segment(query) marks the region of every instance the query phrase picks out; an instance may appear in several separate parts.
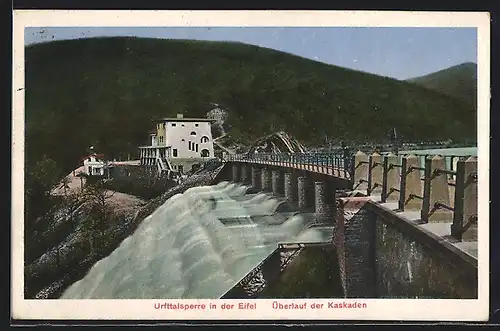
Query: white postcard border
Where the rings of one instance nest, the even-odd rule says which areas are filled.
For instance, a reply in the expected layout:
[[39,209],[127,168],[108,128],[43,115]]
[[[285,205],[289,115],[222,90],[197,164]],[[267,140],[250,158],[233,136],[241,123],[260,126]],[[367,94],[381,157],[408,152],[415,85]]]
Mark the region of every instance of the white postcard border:
[[[236,320],[264,319],[281,320],[315,319],[322,320],[422,320],[476,321],[488,319],[489,309],[489,126],[490,74],[490,17],[488,12],[388,12],[366,11],[79,11],[57,10],[15,10],[13,20],[13,63],[12,190],[12,287],[11,316],[17,319],[122,319],[145,320],[194,320],[213,319]],[[294,299],[280,300],[264,299],[242,300],[24,300],[23,247],[24,183],[24,28],[29,27],[58,27],[135,26],[289,26],[327,27],[339,26],[382,27],[476,27],[478,39],[478,178],[479,191],[478,217],[480,221],[478,229],[478,261],[479,277],[478,300],[374,299]],[[217,305],[217,309],[197,309],[191,310],[155,309],[155,305],[169,303]],[[273,302],[285,303],[306,303],[308,309],[273,309]],[[255,309],[237,309],[239,304],[256,303]],[[223,303],[235,304],[234,309],[220,309]],[[320,309],[311,308],[312,303],[322,303],[324,308]],[[360,308],[347,308],[344,303],[359,304]],[[328,303],[335,303],[341,307],[328,308]]]

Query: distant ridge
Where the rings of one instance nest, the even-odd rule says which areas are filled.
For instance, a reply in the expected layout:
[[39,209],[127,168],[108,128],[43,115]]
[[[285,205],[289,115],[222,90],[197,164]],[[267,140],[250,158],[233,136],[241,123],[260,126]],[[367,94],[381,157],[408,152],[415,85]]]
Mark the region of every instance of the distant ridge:
[[466,102],[475,106],[477,98],[477,64],[469,62],[454,66],[423,76],[412,78],[405,81],[417,84],[426,88],[431,89]]
[[204,117],[215,102],[228,111],[227,130],[231,139],[248,142],[275,131],[286,131],[308,145],[322,143],[327,137],[345,141],[377,141],[389,139],[388,132],[395,127],[399,135],[408,140],[455,140],[476,138],[476,117],[475,108],[456,99],[415,84],[317,62],[282,52],[241,43],[115,37],[57,41],[26,46],[26,106],[26,160],[28,168],[46,155],[53,159],[67,171],[73,170],[90,144],[110,159],[137,155],[137,147],[147,143],[148,133],[155,126],[151,121],[158,117],[170,117],[182,112],[185,117]]

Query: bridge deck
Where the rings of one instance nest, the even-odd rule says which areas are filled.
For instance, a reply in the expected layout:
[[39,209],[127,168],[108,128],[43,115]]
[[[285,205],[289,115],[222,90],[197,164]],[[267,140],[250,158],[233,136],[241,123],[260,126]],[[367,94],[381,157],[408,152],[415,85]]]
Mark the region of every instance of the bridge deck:
[[350,180],[350,174],[342,168],[329,166],[325,166],[309,163],[300,164],[283,161],[266,161],[251,159],[247,160],[231,161],[234,162],[254,164],[259,164],[280,167],[285,167],[300,170],[307,171],[330,176],[336,177],[341,179]]

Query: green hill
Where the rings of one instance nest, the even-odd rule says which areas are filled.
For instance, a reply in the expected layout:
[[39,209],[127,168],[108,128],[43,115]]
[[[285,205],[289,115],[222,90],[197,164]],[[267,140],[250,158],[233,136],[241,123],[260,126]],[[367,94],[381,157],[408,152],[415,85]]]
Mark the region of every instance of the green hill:
[[477,98],[477,65],[474,63],[464,63],[459,65],[435,72],[427,75],[409,79],[407,81],[439,92],[466,102],[475,107]]
[[238,43],[130,38],[96,38],[55,42],[33,45],[26,48],[26,108],[26,154],[28,167],[46,154],[67,171],[75,168],[86,149],[91,144],[111,158],[137,153],[137,146],[147,143],[148,133],[153,127],[151,120],[158,117],[171,116],[181,112],[187,117],[205,115],[213,101],[229,111],[228,124],[232,138],[249,141],[276,130],[285,130],[306,143],[314,143],[322,140],[326,135],[343,139],[370,141],[387,138],[387,132],[394,126],[404,138],[411,140],[435,140],[475,138],[475,109],[447,96],[409,83],[321,63],[274,50]]

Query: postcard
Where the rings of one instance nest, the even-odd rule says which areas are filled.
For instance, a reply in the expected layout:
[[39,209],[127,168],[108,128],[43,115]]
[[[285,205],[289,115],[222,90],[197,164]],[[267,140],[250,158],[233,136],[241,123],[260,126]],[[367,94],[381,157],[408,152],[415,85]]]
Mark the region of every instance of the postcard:
[[13,34],[12,317],[16,319],[85,320],[340,320],[487,321],[489,310],[489,136],[490,46],[489,13],[480,12],[274,11],[75,11],[15,10]]

